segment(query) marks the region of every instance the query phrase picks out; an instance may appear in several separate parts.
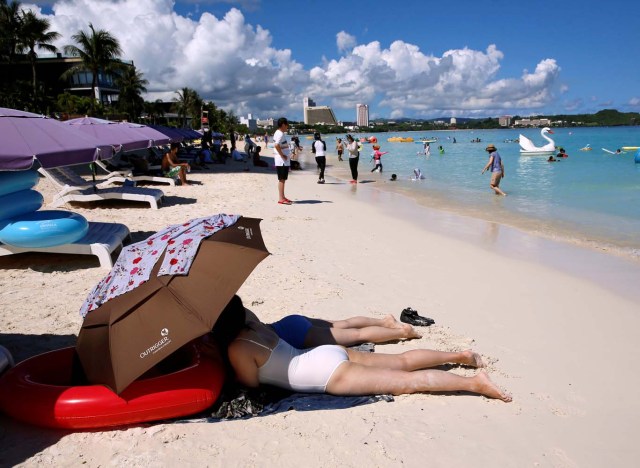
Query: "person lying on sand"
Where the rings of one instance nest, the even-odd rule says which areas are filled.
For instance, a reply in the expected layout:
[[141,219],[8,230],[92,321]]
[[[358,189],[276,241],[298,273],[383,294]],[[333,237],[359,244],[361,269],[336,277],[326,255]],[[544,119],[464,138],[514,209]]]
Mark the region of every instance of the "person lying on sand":
[[470,350],[459,352],[443,352],[425,349],[413,350],[398,354],[386,354],[359,352],[336,345],[325,345],[304,350],[297,349],[278,337],[271,327],[255,320],[247,319],[241,299],[236,294],[225,308],[216,323],[211,333],[213,339],[225,354],[238,382],[248,387],[256,387],[267,384],[294,391],[312,393],[326,393],[336,395],[368,395],[389,393],[395,395],[426,392],[441,392],[468,391],[507,402],[511,401],[511,396],[505,393],[482,371],[472,377],[465,377],[444,371],[428,368],[448,363],[460,364],[479,368],[485,366],[480,355]]
[[[410,324],[398,322],[391,314],[382,319],[358,316],[336,321],[332,321],[312,318],[301,315],[289,315],[269,325],[281,339],[286,341],[295,348],[304,349],[322,345],[333,344],[344,346],[352,346],[368,342],[375,343],[381,343],[398,340],[419,338],[422,336]],[[247,320],[261,322],[251,311],[246,311]]]

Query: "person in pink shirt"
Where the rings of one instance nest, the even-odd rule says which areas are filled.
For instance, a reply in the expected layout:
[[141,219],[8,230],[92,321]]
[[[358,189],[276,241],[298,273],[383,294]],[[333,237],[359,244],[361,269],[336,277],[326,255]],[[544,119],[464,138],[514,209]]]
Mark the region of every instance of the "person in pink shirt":
[[381,159],[382,155],[389,153],[387,152],[383,152],[379,151],[381,146],[377,145],[373,145],[373,150],[372,157],[375,163],[375,167],[373,168],[371,172],[374,172],[379,169],[379,173],[383,171],[383,167],[381,163]]

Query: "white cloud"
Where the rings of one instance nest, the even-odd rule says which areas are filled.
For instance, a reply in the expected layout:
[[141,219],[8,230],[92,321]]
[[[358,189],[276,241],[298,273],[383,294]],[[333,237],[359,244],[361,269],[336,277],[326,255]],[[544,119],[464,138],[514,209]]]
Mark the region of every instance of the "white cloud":
[[336,35],[336,44],[342,55],[323,60],[321,65],[306,70],[289,49],[278,49],[272,46],[272,33],[258,25],[249,25],[240,10],[232,8],[221,18],[205,12],[197,19],[176,14],[173,0],[65,0],[54,3],[50,17],[52,29],[62,34],[58,46],[72,43],[71,36],[92,23],[96,28],[109,30],[121,43],[125,59],[132,60],[148,81],[149,99],[175,97],[175,91],[183,87],[195,88],[202,97],[239,114],[250,112],[261,117],[285,115],[294,118],[301,118],[303,96],[311,96],[320,104],[332,105],[336,109],[354,109],[357,102],[367,102],[380,115],[434,116],[443,113],[462,115],[489,114],[507,109],[516,112],[538,109],[551,102],[563,89],[559,78],[560,68],[554,59],[545,59],[536,64],[533,72],[524,71],[520,77],[500,77],[500,64],[506,58],[496,45],[490,45],[483,51],[466,48],[445,51],[441,56],[426,54],[416,45],[399,40],[385,48],[377,41],[358,45],[355,37],[343,30]]
[[356,38],[349,34],[344,31],[340,31],[336,36],[336,42],[339,52],[343,53],[348,51],[353,48],[356,44]]
[[218,106],[240,113],[252,112],[263,117],[300,112],[303,91],[308,81],[308,72],[292,58],[291,50],[272,48],[272,37],[268,30],[246,24],[243,14],[233,7],[221,19],[204,12],[197,20],[175,14],[173,0],[67,0],[53,4],[53,14],[47,17],[51,20],[51,29],[60,32],[62,37],[56,44],[59,48],[72,43],[71,36],[82,29],[86,31],[90,22],[97,29],[106,29],[121,42],[124,60],[132,60],[148,81],[149,99],[161,98],[169,100],[175,96],[175,91],[183,87],[195,88],[203,98],[214,101]]

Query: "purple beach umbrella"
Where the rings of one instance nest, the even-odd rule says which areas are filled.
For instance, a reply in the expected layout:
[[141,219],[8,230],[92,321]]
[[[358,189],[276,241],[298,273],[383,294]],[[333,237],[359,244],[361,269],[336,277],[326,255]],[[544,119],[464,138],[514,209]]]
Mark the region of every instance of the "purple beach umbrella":
[[171,142],[181,142],[185,139],[184,135],[175,128],[168,127],[159,125],[150,125],[151,128],[160,132],[170,138]]
[[152,142],[151,146],[160,146],[168,144],[172,141],[170,138],[164,134],[146,125],[132,123],[130,122],[123,122],[118,125],[125,126],[148,138]]
[[110,159],[113,154],[113,148],[90,136],[82,133],[56,120],[37,114],[6,108],[0,108],[0,170],[29,170],[33,165],[36,158],[44,168],[59,167],[92,162],[98,159]]
[[89,117],[83,117],[62,122],[85,134],[89,135],[106,144],[113,146],[115,151],[131,151],[148,148],[151,144],[148,138],[141,135],[127,127],[111,121]]

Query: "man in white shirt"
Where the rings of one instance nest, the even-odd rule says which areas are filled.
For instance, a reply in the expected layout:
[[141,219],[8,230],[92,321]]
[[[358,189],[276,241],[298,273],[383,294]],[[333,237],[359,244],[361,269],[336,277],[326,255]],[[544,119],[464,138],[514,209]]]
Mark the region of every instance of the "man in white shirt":
[[289,144],[287,140],[287,130],[289,125],[287,119],[283,117],[277,121],[278,127],[273,137],[274,147],[274,160],[276,168],[278,180],[279,204],[290,205],[293,203],[285,197],[285,183],[288,178],[290,163],[290,151]]
[[326,164],[326,158],[325,154],[326,150],[326,144],[321,138],[321,134],[316,132],[314,135],[315,140],[312,146],[312,151],[315,155],[315,157],[319,170],[319,177],[318,184],[325,184],[324,175]]

